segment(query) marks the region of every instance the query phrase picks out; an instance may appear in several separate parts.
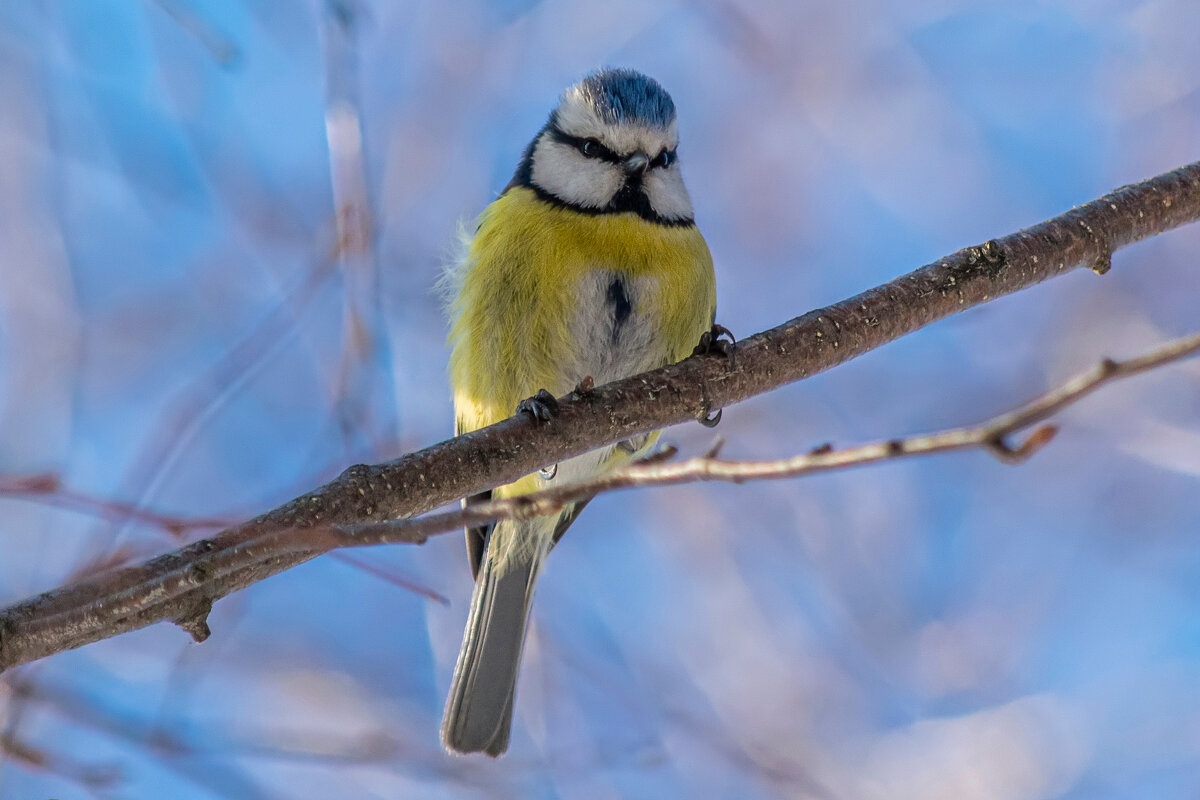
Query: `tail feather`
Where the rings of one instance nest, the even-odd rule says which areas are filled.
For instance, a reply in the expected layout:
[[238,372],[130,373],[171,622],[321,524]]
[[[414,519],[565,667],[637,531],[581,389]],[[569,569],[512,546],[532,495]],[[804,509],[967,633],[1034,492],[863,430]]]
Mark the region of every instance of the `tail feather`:
[[498,567],[495,559],[485,552],[475,586],[470,613],[448,698],[441,731],[443,745],[450,750],[465,753],[483,751],[494,757],[503,754],[508,746],[517,677],[532,599],[543,553],[540,549],[521,557],[505,559]]

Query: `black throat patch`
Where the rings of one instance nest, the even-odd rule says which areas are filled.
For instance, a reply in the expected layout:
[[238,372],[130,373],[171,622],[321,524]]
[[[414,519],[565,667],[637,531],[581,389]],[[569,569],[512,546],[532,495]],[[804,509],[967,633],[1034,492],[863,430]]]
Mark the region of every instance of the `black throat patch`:
[[645,219],[661,220],[658,214],[653,210],[648,197],[643,190],[641,175],[634,175],[626,178],[625,182],[614,196],[605,210],[610,213],[632,212]]

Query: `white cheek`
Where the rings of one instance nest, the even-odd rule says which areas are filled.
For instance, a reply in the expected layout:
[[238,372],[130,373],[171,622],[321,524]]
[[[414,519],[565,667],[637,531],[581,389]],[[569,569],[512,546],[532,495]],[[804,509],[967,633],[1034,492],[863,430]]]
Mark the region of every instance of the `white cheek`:
[[543,137],[536,146],[533,160],[532,181],[536,186],[568,203],[588,208],[604,208],[621,186],[622,177],[618,168],[608,162],[585,158],[572,146]]
[[643,184],[652,208],[661,216],[670,220],[690,219],[693,215],[693,206],[677,165],[665,170],[652,170],[647,173]]

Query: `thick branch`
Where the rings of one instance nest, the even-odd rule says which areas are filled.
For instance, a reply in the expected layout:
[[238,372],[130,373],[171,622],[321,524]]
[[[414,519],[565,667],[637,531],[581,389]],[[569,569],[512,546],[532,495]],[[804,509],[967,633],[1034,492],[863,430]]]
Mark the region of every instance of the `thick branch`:
[[0,612],[0,670],[163,620],[181,621],[197,631],[197,618],[213,601],[317,555],[319,550],[283,551],[247,544],[280,531],[409,517],[600,446],[691,419],[834,366],[950,314],[1029,286],[1082,265],[1104,273],[1116,249],[1200,218],[1200,162],[1123,189],[1020,232],[961,251],[876,288],[740,341],[733,358],[699,357],[598,388],[582,398],[565,398],[554,421],[536,425],[527,417],[513,418],[380,465],[351,467],[331,483],[248,522],[152,560],[36,596]]

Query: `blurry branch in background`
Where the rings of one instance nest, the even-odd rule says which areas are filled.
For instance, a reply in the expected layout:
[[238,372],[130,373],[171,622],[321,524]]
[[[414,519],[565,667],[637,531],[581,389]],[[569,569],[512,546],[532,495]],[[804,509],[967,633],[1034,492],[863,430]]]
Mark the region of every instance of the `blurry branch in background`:
[[[394,414],[386,332],[379,303],[380,285],[374,233],[374,215],[366,181],[361,106],[358,95],[357,44],[358,16],[364,12],[354,0],[322,0],[321,29],[324,48],[326,93],[325,128],[330,164],[330,176],[337,230],[336,260],[342,280],[343,306],[343,339],[333,399],[340,432],[349,454],[369,452],[372,441],[395,441]],[[378,418],[370,417],[374,409]]]
[[541,490],[530,494],[493,500],[456,511],[425,515],[421,518],[326,528],[275,535],[279,541],[271,547],[299,549],[367,546],[394,543],[423,543],[429,535],[489,524],[504,519],[524,519],[558,513],[571,504],[613,490],[713,481],[738,483],[793,478],[904,458],[975,449],[986,451],[1004,463],[1017,464],[1028,459],[1052,440],[1058,429],[1052,425],[1039,426],[1015,447],[1008,438],[1049,417],[1115,379],[1132,376],[1200,353],[1200,333],[1171,341],[1143,355],[1123,361],[1104,359],[1097,367],[1041,395],[1023,406],[976,425],[839,449],[826,444],[808,453],[783,459],[763,461],[729,461],[716,458],[722,443],[719,439],[705,455],[665,464],[677,452],[671,447],[598,478]]
[[1200,218],[1200,162],[1122,189],[1019,232],[960,251],[878,287],[742,340],[729,357],[704,355],[561,399],[558,415],[544,424],[521,415],[381,464],[352,466],[330,483],[243,524],[138,565],[116,570],[39,595],[0,611],[0,670],[161,621],[172,620],[200,640],[208,636],[207,616],[214,600],[321,554],[328,546],[307,546],[306,537],[326,535],[311,530],[408,518],[582,453],[669,425],[708,416],[712,411],[832,367],[944,317],[1085,265],[1101,275],[1109,269],[1114,250]]
[[[125,533],[129,523],[147,522],[177,534],[177,525],[159,526],[158,515],[148,509],[193,441],[269,361],[269,357],[299,330],[299,323],[329,277],[339,270],[344,274],[346,330],[343,356],[334,399],[341,429],[346,431],[344,405],[348,387],[361,396],[378,388],[367,383],[358,387],[346,378],[347,368],[358,363],[350,354],[361,352],[359,333],[382,330],[369,311],[374,307],[374,280],[369,276],[370,290],[361,289],[361,272],[375,273],[369,242],[370,214],[361,159],[361,132],[353,83],[354,50],[350,37],[351,10],[343,3],[328,4],[327,77],[329,101],[326,116],[326,133],[329,144],[336,224],[335,239],[295,285],[236,344],[207,369],[181,387],[174,401],[149,424],[117,494],[137,498],[130,504],[108,503],[107,512],[124,505],[124,513],[96,513],[113,523],[105,533],[113,542]],[[154,0],[156,4],[183,29],[198,39],[223,66],[233,66],[242,55],[234,43],[214,28],[189,5],[172,0]],[[106,511],[48,494],[46,503],[62,503],[78,510]],[[365,292],[370,299],[365,318],[356,310],[361,304],[351,299]],[[395,440],[390,424],[374,432],[384,441]],[[390,381],[381,388],[390,397]]]
[[393,586],[420,596],[444,606],[450,606],[449,598],[433,589],[417,582],[395,574],[363,558],[358,558],[345,553],[333,553],[330,557],[335,557],[347,565]]
[[[238,766],[256,758],[277,761],[297,761],[309,766],[320,763],[332,765],[383,764],[394,758],[403,746],[391,730],[376,727],[355,735],[336,735],[277,724],[265,718],[250,730],[231,737],[226,731],[217,737],[202,729],[168,728],[130,712],[125,708],[100,705],[88,693],[64,681],[33,681],[25,674],[6,680],[10,707],[63,717],[78,726],[108,737],[120,745],[123,752],[142,750],[163,769],[212,796],[246,798],[267,797]],[[32,747],[16,738],[9,730],[0,732],[0,754],[30,767],[72,779],[90,790],[113,789],[116,783],[128,787],[128,779],[115,764],[77,762],[68,757]],[[213,758],[224,758],[221,769],[213,769]]]
[[0,475],[0,496],[26,500],[48,506],[69,510],[115,521],[131,521],[143,523],[162,529],[174,537],[180,537],[188,531],[219,529],[234,524],[228,518],[193,518],[162,513],[147,509],[137,504],[97,497],[72,490],[64,486],[59,476],[51,472],[31,475]]
[[[222,754],[233,757],[254,757],[312,759],[327,759],[331,761],[367,762],[384,759],[395,754],[398,744],[392,732],[382,727],[354,735],[338,736],[312,730],[298,729],[268,718],[262,719],[250,730],[237,734],[226,732],[219,739],[202,735],[196,736],[198,732],[165,727],[160,722],[129,714],[126,709],[97,707],[87,693],[69,683],[50,679],[36,682],[22,675],[13,677],[9,682],[13,696],[18,700],[47,707],[79,724],[115,737],[127,744],[179,758]],[[186,772],[211,773],[211,766],[201,763],[185,768]],[[222,796],[244,796],[229,791]]]
[[242,54],[237,45],[228,37],[217,29],[206,19],[187,3],[176,0],[155,0],[156,4],[184,30],[193,36],[209,53],[220,66],[227,68],[233,67],[241,60]]
[[108,788],[120,780],[121,774],[117,766],[104,764],[90,764],[74,760],[70,757],[51,753],[22,740],[17,734],[17,730],[29,706],[29,696],[15,685],[7,685],[5,695],[0,695],[0,699],[6,701],[8,716],[5,727],[0,731],[0,773],[3,769],[4,762],[10,760],[31,770],[50,773],[75,782],[92,791]]
[[110,788],[122,778],[118,767],[107,765],[93,765],[74,761],[61,754],[53,754],[24,742],[14,734],[0,734],[0,754],[20,764],[33,771],[47,772],[75,782],[90,790],[97,790]]
[[123,477],[119,495],[137,497],[126,514],[113,517],[114,522],[107,534],[112,541],[124,534],[127,523],[145,520],[146,510],[196,437],[258,372],[267,365],[269,356],[288,341],[298,329],[298,323],[334,269],[333,255],[324,255],[308,272],[243,338],[213,364],[179,389],[176,396],[182,399],[167,406],[147,427],[143,443],[135,452],[131,467]]

